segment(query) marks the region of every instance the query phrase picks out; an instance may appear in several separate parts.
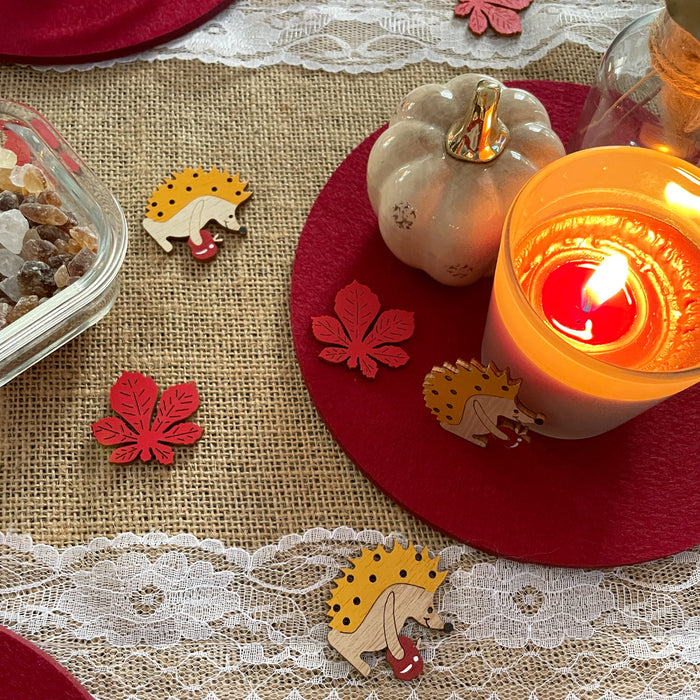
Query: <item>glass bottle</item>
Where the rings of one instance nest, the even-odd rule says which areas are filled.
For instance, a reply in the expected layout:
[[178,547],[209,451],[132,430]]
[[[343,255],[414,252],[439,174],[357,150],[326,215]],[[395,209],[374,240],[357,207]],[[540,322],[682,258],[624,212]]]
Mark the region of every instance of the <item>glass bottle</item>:
[[675,155],[700,165],[700,2],[696,0],[666,0],[666,7],[643,15],[622,31],[606,51],[568,148],[569,152],[590,147],[608,145],[630,145],[646,147]]

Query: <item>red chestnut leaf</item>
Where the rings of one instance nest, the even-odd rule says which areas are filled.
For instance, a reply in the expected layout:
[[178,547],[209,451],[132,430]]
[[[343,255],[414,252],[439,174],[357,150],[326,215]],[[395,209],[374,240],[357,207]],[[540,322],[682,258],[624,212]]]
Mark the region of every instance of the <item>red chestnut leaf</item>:
[[158,396],[158,387],[154,380],[139,373],[123,372],[110,391],[111,408],[122,417],[106,417],[92,424],[92,430],[97,442],[106,445],[123,445],[110,454],[110,463],[129,463],[139,458],[145,462],[155,459],[162,464],[171,464],[175,453],[169,445],[191,445],[202,435],[202,428],[193,423],[182,423],[199,407],[199,396],[194,383],[179,384],[165,390],[162,394],[152,426],[150,421]]
[[486,14],[480,9],[475,9],[472,14],[469,22],[468,27],[474,34],[479,35],[483,34],[488,27],[488,20]]
[[488,18],[494,30],[498,33],[504,35],[510,35],[520,33],[522,29],[521,23],[517,13],[512,10],[506,8],[493,6],[488,13]]
[[403,365],[408,361],[409,357],[403,349],[396,346],[388,345],[372,350],[370,354],[373,358],[391,367],[398,367]]
[[378,366],[375,361],[368,357],[361,357],[359,363],[360,369],[363,375],[368,378],[373,380],[376,375],[378,370]]
[[339,291],[336,296],[334,310],[348,333],[351,340],[357,340],[362,338],[379,311],[380,306],[378,298],[367,286],[359,284],[356,280]]
[[346,361],[351,356],[347,349],[336,347],[326,347],[319,353],[319,357],[332,363],[341,363]]
[[201,427],[193,423],[185,422],[170,427],[161,433],[161,438],[172,444],[178,444],[187,445],[192,444],[201,437],[202,431]]
[[166,445],[158,443],[154,446],[151,449],[156,460],[161,464],[168,464],[172,463],[174,454],[172,448]]
[[95,436],[102,445],[118,445],[130,442],[137,442],[138,436],[121,418],[115,417],[107,417],[98,421],[92,425],[92,429]]
[[150,421],[151,414],[155,405],[158,393],[158,388],[155,382],[150,378],[138,373],[123,372],[110,391],[110,403],[113,409],[118,413],[139,433],[147,429]]
[[521,21],[516,12],[525,9],[531,4],[532,0],[466,0],[457,4],[454,11],[455,16],[466,17],[471,15],[468,27],[475,35],[482,35],[490,23],[496,33],[507,36],[517,34],[522,31]]
[[338,319],[328,316],[312,317],[312,333],[316,339],[329,345],[319,352],[320,358],[332,363],[346,362],[350,369],[358,368],[366,378],[373,379],[379,370],[375,359],[391,367],[403,366],[409,359],[408,353],[394,345],[411,337],[415,327],[413,312],[393,309],[385,311],[377,318],[380,308],[379,298],[366,286],[354,281],[336,294],[334,308]]
[[110,462],[115,463],[129,463],[135,460],[139,456],[140,448],[136,445],[129,445],[114,450],[110,456]]
[[372,347],[387,343],[396,343],[410,338],[414,330],[414,323],[413,312],[401,310],[390,310],[382,313],[372,329],[367,335],[365,339],[365,344]]
[[312,332],[317,339],[323,342],[340,345],[349,344],[349,340],[339,320],[330,316],[312,317]]
[[474,0],[467,0],[464,2],[459,2],[455,8],[454,12],[456,16],[465,17],[469,15],[473,11],[474,7]]
[[199,397],[196,389],[193,383],[175,385],[165,390],[162,395],[152,427],[153,432],[162,431],[175,423],[185,419],[191,415],[199,406]]

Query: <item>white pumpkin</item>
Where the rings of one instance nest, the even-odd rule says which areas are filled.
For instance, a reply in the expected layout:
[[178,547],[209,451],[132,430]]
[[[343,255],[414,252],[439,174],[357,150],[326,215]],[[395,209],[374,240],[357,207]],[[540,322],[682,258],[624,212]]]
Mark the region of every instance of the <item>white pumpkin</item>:
[[526,91],[507,87],[487,76],[467,73],[443,85],[431,84],[416,88],[405,98],[384,132],[371,149],[367,171],[368,194],[379,223],[381,233],[389,249],[404,263],[423,270],[442,284],[457,286],[467,285],[492,272],[500,243],[502,227],[509,207],[521,187],[536,171],[565,153],[561,141],[552,130],[547,112],[539,100]]

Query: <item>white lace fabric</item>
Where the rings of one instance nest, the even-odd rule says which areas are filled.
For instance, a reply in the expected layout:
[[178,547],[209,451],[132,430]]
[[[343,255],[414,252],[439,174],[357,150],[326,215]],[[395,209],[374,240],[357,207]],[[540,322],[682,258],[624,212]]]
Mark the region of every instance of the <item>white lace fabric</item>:
[[59,550],[16,534],[0,535],[0,623],[40,646],[70,670],[98,700],[205,700],[285,698],[291,700],[358,698],[362,700],[455,700],[475,697],[508,700],[516,698],[700,698],[700,602],[697,588],[700,577],[700,548],[644,565],[596,571],[551,568],[499,559],[458,544],[436,553],[448,575],[436,594],[437,610],[455,629],[449,633],[429,631],[410,620],[402,631],[414,640],[423,639],[424,673],[411,684],[395,680],[381,652],[365,655],[373,670],[365,680],[327,643],[327,605],[333,580],[362,547],[407,545],[403,536],[340,528],[333,531],[313,529],[252,552],[185,534],[125,534]]
[[455,3],[447,0],[334,0],[303,2],[296,0],[237,0],[216,17],[185,36],[147,51],[120,59],[97,63],[58,67],[57,70],[84,69],[140,60],[198,59],[204,62],[251,68],[281,64],[295,65],[332,72],[345,71],[349,73],[378,72],[424,61],[429,61],[473,69],[520,69],[565,42],[579,43],[602,53],[624,27],[639,16],[662,6],[662,0],[536,0],[521,14],[522,34],[514,37],[497,36],[490,28],[483,36],[474,36],[467,27],[468,21],[453,15]]

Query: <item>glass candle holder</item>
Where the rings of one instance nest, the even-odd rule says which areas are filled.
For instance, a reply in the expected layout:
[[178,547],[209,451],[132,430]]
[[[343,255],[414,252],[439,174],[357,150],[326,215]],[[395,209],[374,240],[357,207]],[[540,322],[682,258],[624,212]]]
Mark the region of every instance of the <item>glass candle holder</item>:
[[600,147],[577,152],[551,163],[529,180],[515,199],[506,218],[482,347],[482,360],[510,370],[512,377],[524,380],[519,395],[525,405],[546,415],[545,424],[532,429],[552,437],[572,439],[591,437],[610,430],[700,380],[700,169],[678,158],[650,150],[631,147]]

